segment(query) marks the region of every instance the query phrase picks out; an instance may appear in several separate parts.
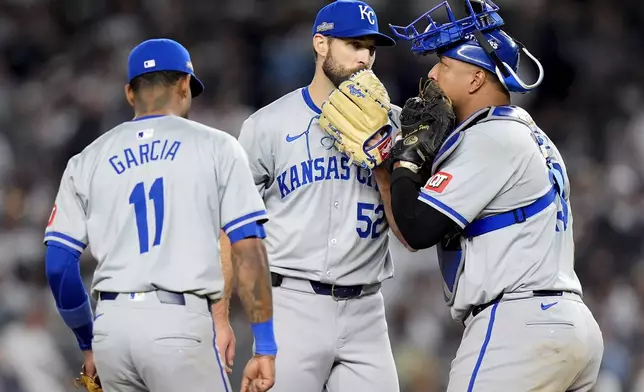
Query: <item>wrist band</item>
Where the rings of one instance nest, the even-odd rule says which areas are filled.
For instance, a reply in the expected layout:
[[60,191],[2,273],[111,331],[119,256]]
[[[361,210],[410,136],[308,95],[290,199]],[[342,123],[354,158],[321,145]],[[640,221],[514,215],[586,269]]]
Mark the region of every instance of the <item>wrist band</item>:
[[255,346],[254,352],[258,355],[276,355],[277,351],[277,347],[274,335],[273,322],[272,318],[265,322],[251,324],[251,327],[255,341],[254,348]]
[[414,163],[406,161],[399,161],[397,162],[401,165],[400,166],[408,169],[417,174],[420,168],[421,167]]

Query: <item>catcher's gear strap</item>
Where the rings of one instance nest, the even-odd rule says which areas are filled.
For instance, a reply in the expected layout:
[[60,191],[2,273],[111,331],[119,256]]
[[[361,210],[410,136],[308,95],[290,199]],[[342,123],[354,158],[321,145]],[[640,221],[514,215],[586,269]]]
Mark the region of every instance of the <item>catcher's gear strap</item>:
[[503,77],[507,78],[511,75],[508,70],[503,63],[499,58],[495,51],[480,30],[477,29],[472,32],[474,36],[479,43],[479,44],[494,63],[499,71],[502,73]]
[[544,157],[549,171],[549,175],[552,188],[545,194],[529,205],[499,214],[490,216],[471,222],[464,230],[465,236],[470,237],[478,236],[496,230],[504,228],[517,223],[521,223],[542,211],[555,201],[559,195],[564,210],[567,210],[567,204],[564,198],[563,185],[564,181],[561,172],[555,169],[553,166],[548,153],[540,140],[540,136],[536,133],[538,129],[529,114],[521,108],[516,106],[500,106],[491,108],[487,116],[479,122],[481,123],[494,120],[511,120],[516,121],[528,127],[532,135],[534,140]]
[[498,106],[487,108],[487,115],[483,118],[478,120],[477,123],[482,123],[490,121],[499,120],[511,120],[516,121],[530,128],[530,127],[534,125],[534,122],[528,113],[524,110],[519,107],[510,105],[508,106]]
[[488,216],[474,221],[464,228],[464,236],[469,238],[481,235],[510,226],[514,224],[524,222],[529,218],[537,214],[542,211],[555,201],[557,196],[557,191],[555,185],[545,194],[529,205],[509,211],[495,215]]
[[408,245],[414,249],[425,249],[435,245],[450,232],[454,232],[457,227],[452,219],[436,209],[418,199],[419,188],[424,185],[420,175],[402,167],[394,170],[392,175],[390,188],[391,196],[392,211],[397,225]]

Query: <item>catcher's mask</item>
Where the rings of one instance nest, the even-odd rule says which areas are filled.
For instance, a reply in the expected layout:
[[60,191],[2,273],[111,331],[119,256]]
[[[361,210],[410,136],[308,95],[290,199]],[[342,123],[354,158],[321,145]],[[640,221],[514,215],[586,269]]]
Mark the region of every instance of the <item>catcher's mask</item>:
[[[539,61],[518,41],[499,28],[505,24],[498,12],[500,8],[490,0],[463,0],[467,16],[457,20],[447,1],[442,2],[422,15],[407,26],[389,25],[395,36],[401,39],[412,42],[412,52],[423,55],[436,53],[441,56],[445,56],[481,67],[495,74],[509,92],[527,93],[541,84],[544,76],[544,70]],[[521,51],[533,61],[539,70],[538,80],[532,84],[526,84],[516,73],[519,67],[519,60]],[[436,22],[432,16],[441,10],[445,10],[448,21],[444,23]],[[425,23],[429,23],[423,32],[419,33],[415,27]]]

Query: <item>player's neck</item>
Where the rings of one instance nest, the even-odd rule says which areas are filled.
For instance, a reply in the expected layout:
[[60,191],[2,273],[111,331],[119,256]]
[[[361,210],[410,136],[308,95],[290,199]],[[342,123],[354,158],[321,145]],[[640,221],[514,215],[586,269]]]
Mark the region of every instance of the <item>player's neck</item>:
[[314,104],[320,109],[323,103],[323,102],[327,100],[330,94],[335,88],[331,81],[321,72],[316,72],[314,77],[308,88],[311,98]]
[[143,117],[154,116],[173,115],[177,115],[175,111],[169,108],[164,108],[166,109],[150,110],[136,110],[135,108],[135,114],[133,119],[135,119]]

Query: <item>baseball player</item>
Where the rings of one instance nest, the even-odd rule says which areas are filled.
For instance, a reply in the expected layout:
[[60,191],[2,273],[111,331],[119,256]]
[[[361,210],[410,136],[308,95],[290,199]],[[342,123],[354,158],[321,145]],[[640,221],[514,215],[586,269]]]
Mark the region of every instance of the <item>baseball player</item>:
[[382,281],[392,277],[393,267],[388,248],[388,231],[391,226],[387,170],[371,171],[351,164],[348,157],[337,150],[320,127],[319,120],[322,105],[341,82],[358,70],[370,69],[374,62],[376,47],[394,45],[391,38],[379,32],[376,12],[363,1],[336,1],[319,10],[312,31],[317,70],[310,85],[287,94],[250,116],[243,125],[238,139],[248,154],[253,177],[271,218],[265,225],[267,236],[265,241],[269,257],[273,288],[276,339],[281,350],[275,366],[279,375],[273,390],[280,392],[321,391],[355,391],[390,392],[399,390],[398,380],[389,340],[380,286]]
[[[593,316],[582,300],[582,288],[574,270],[573,220],[570,205],[570,188],[565,164],[555,145],[522,108],[510,105],[510,92],[526,93],[539,85],[543,77],[543,68],[524,46],[499,28],[504,24],[496,5],[489,1],[466,0],[467,17],[457,21],[446,1],[419,18],[431,22],[426,30],[419,35],[413,23],[405,27],[391,26],[398,37],[413,41],[413,52],[438,55],[439,61],[428,74],[430,81],[422,96],[408,100],[401,114],[401,139],[395,143],[392,154],[396,162],[391,185],[392,205],[396,222],[411,247],[423,249],[437,244],[446,297],[453,318],[463,323],[465,328],[461,343],[451,367],[448,391],[589,391],[595,384],[603,352],[602,334]],[[521,52],[534,62],[539,72],[537,83],[527,84],[517,74]],[[436,23],[430,14],[443,7],[452,21],[444,24]],[[422,178],[422,167],[430,167],[430,179]],[[456,129],[449,127],[451,115],[455,117]],[[441,89],[448,99],[440,98]],[[445,141],[434,146],[434,140]]]
[[[220,229],[230,238],[239,296],[249,317],[255,338],[255,355],[249,362],[244,374],[244,390],[267,391],[274,381],[274,357],[277,351],[272,328],[272,296],[265,249],[262,241],[267,215],[264,204],[256,191],[245,153],[237,141],[229,134],[186,119],[192,100],[204,90],[203,84],[196,78],[188,51],[177,42],[167,39],[154,39],[143,42],[131,51],[128,61],[128,83],[125,88],[126,98],[135,111],[134,119],[116,126],[68,161],[45,235],[47,276],[62,319],[72,329],[85,356],[84,376],[101,383],[105,391],[230,391],[230,384],[214,344],[212,309],[217,307],[224,290],[224,278],[218,261]],[[98,262],[90,292],[98,302],[94,316],[79,273],[79,257],[87,245]]]

